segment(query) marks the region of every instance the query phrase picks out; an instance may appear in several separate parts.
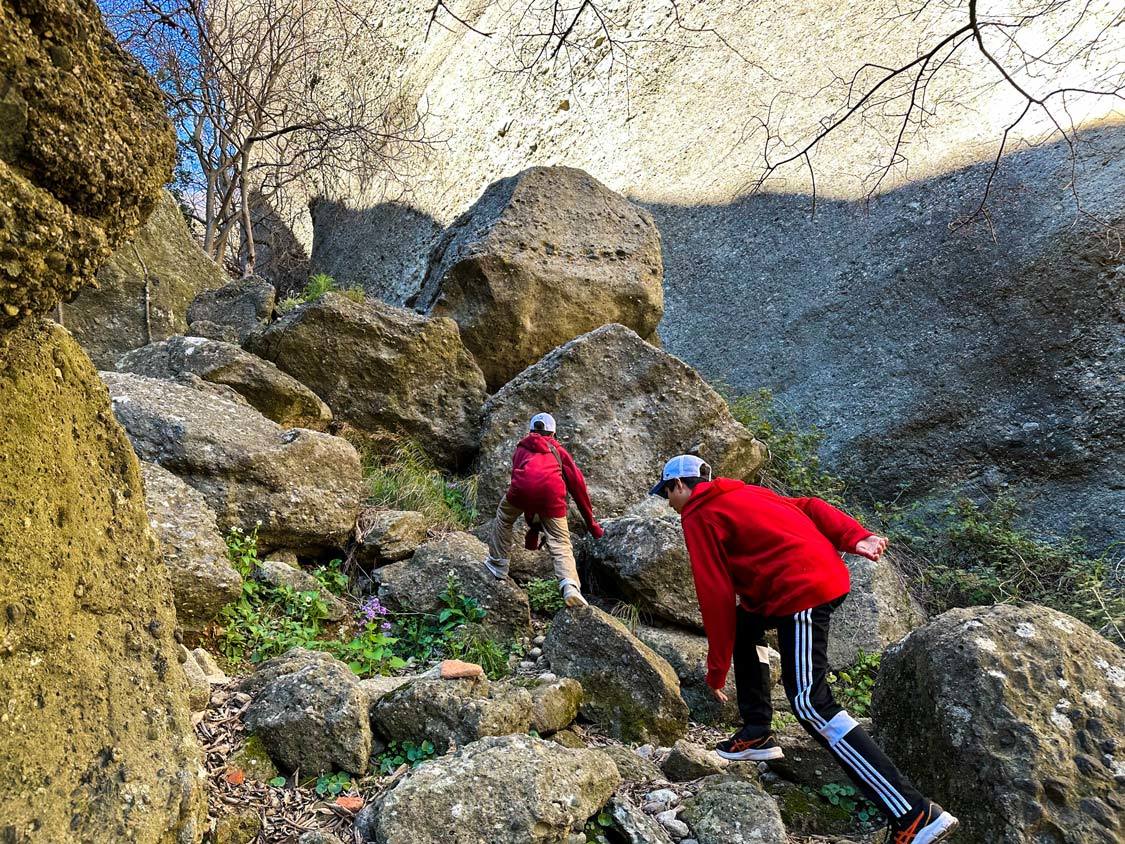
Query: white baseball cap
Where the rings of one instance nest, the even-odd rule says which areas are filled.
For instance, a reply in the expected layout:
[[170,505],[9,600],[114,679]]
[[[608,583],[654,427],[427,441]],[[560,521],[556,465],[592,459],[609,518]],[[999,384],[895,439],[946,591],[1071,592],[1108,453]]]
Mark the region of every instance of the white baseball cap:
[[682,454],[674,457],[667,461],[663,468],[661,480],[650,490],[650,495],[663,495],[665,486],[669,481],[681,478],[691,478],[702,477],[709,481],[712,476],[711,467],[700,457],[690,454]]
[[533,432],[538,431],[542,431],[552,433],[556,433],[556,422],[554,418],[551,414],[545,412],[541,412],[532,417],[529,424],[529,431]]

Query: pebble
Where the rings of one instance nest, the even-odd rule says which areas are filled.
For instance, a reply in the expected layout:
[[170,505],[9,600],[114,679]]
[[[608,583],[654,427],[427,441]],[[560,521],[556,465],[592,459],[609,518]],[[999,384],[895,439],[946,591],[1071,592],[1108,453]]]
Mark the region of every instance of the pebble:
[[666,807],[676,805],[680,799],[679,795],[675,791],[665,788],[655,790],[645,795],[644,799],[646,804],[659,804]]
[[558,678],[554,673],[550,672],[545,672],[540,674],[538,678],[542,683],[551,683],[555,682]]
[[519,668],[522,670],[529,671],[535,669],[536,665],[534,661],[521,661],[519,664]]
[[538,647],[534,647],[528,652],[528,656],[534,658],[538,658],[542,656],[542,649]]
[[690,834],[690,829],[685,823],[669,813],[662,813],[656,817],[661,825],[674,837],[678,839],[683,839]]
[[688,838],[681,840],[680,844],[699,844],[698,840]]
[[647,759],[651,759],[654,751],[652,744],[645,744],[636,748],[634,752],[643,758]]
[[538,646],[542,646],[545,642],[545,636],[541,635],[537,635],[539,636],[534,637],[533,641],[534,645]]

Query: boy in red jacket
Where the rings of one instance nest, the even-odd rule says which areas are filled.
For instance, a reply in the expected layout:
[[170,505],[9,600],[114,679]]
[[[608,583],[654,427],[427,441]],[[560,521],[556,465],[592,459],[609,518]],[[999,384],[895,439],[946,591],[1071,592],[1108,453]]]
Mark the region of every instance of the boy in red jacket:
[[586,605],[577,571],[567,523],[568,493],[573,496],[591,534],[598,539],[604,532],[594,516],[584,477],[571,456],[556,439],[556,422],[549,413],[538,413],[531,419],[528,434],[518,444],[514,454],[510,487],[498,507],[489,546],[489,557],[484,564],[497,579],[505,578],[508,573],[515,521],[522,512],[529,527],[527,548],[539,548],[539,531],[543,533],[565,603],[569,607]]
[[877,562],[886,548],[887,540],[873,534],[852,518],[818,498],[787,498],[761,487],[725,478],[711,479],[711,468],[696,455],[679,455],[666,463],[660,482],[650,492],[666,497],[680,515],[708,643],[707,684],[722,703],[727,699],[722,690],[733,658],[739,711],[745,726],[717,747],[719,755],[730,760],[765,760],[782,758],[782,750],[771,734],[770,671],[764,632],[777,629],[784,689],[799,722],[830,752],[863,793],[887,815],[896,832],[893,844],[928,844],[946,839],[958,825],[958,820],[918,792],[855,720],[835,702],[827,682],[827,641],[831,613],[847,596],[850,578],[840,552],[857,553]]

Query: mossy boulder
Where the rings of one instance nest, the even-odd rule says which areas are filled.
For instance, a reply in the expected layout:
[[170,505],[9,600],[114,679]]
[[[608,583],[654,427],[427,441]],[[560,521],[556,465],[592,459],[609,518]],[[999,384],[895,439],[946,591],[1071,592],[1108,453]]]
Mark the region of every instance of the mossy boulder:
[[308,386],[329,405],[335,418],[369,435],[375,444],[385,443],[390,446],[404,438],[416,442],[435,463],[452,468],[465,465],[476,451],[480,409],[485,397],[485,382],[478,365],[463,345],[456,324],[448,318],[429,318],[373,300],[358,301],[330,292],[316,301],[301,305],[247,340],[246,347]]
[[60,320],[76,337],[99,368],[112,369],[118,357],[123,353],[186,331],[188,325],[186,315],[190,303],[200,291],[220,287],[226,280],[225,272],[201,250],[176,201],[167,191],[162,191],[157,205],[143,226],[132,239],[118,247],[97,273],[97,286],[83,289],[72,303],[59,308]]
[[0,5],[0,197],[0,331],[31,315],[44,313],[93,282],[96,271],[114,248],[137,230],[153,208],[161,187],[171,175],[175,151],[174,138],[159,91],[138,63],[117,42],[104,25],[94,0],[1,0]]
[[581,716],[605,729],[609,734],[624,741],[672,743],[685,733],[689,711],[681,696],[678,678],[669,664],[630,633],[624,624],[596,607],[562,609],[555,617],[543,647],[554,673],[580,681],[585,694],[580,709]]
[[204,803],[199,754],[189,720],[186,682],[173,636],[176,621],[169,580],[148,522],[136,456],[111,410],[108,397],[88,358],[64,329],[47,322],[29,321],[0,337],[0,537],[0,700],[4,701],[0,729],[0,838],[17,841],[125,841],[149,844],[196,842],[202,833]]

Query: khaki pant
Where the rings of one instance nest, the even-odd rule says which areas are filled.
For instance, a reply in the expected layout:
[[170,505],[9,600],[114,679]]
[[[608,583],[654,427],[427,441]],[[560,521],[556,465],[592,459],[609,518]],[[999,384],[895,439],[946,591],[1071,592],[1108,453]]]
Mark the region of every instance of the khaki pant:
[[[581,586],[571,543],[567,519],[542,517],[540,523],[544,534],[546,547],[551,558],[556,576],[560,581],[569,579],[577,588]],[[490,556],[493,560],[509,562],[514,538],[514,524],[523,511],[511,504],[505,496],[498,506],[489,545]]]

